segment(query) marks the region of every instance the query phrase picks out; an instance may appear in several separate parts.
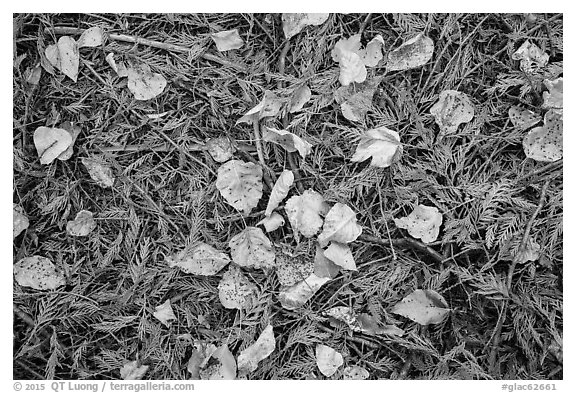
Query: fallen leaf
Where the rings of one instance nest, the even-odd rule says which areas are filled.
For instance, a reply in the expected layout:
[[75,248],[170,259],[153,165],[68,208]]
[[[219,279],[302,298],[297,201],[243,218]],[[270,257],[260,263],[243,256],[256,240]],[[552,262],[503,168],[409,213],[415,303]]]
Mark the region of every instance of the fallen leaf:
[[334,61],[339,63],[342,59],[342,55],[346,53],[354,53],[359,54],[361,47],[361,34],[355,34],[346,39],[347,38],[342,38],[337,42],[331,52],[331,56]]
[[560,77],[552,81],[545,79],[543,82],[549,92],[543,92],[543,101],[542,108],[547,109],[563,109],[563,79],[564,78]]
[[294,181],[294,176],[291,170],[284,170],[274,185],[269,198],[265,213],[266,216],[270,216],[274,210],[287,195]]
[[25,78],[27,83],[33,85],[38,85],[40,81],[42,74],[42,68],[40,64],[39,64],[32,68],[31,68],[27,74],[26,78]]
[[348,245],[332,241],[329,247],[324,251],[324,255],[329,259],[339,266],[346,270],[351,270],[355,271],[357,270],[353,255]]
[[74,152],[73,148],[77,138],[81,132],[81,128],[71,122],[67,121],[60,125],[60,128],[65,130],[72,136],[72,141],[67,149],[56,158],[63,161],[68,160],[72,156]]
[[19,206],[13,202],[13,240],[21,233],[29,227],[29,221],[28,217],[24,214],[24,210]]
[[262,332],[255,343],[243,350],[238,357],[238,369],[247,372],[252,372],[256,370],[258,366],[258,363],[266,358],[274,351],[276,344],[272,325],[268,325]]
[[93,158],[86,158],[82,157],[81,160],[83,164],[86,168],[89,173],[90,177],[101,187],[105,188],[109,188],[113,186],[115,179],[112,172],[111,168],[103,163],[103,161],[95,157]]
[[324,316],[336,319],[338,321],[345,323],[352,331],[357,332],[361,332],[362,330],[353,312],[349,307],[345,306],[337,306],[327,310],[322,313]]
[[244,42],[239,34],[238,29],[231,30],[223,31],[211,34],[211,39],[215,42],[217,49],[220,52],[241,48],[243,46]]
[[45,50],[45,56],[52,65],[75,82],[77,81],[79,66],[79,60],[80,60],[78,44],[74,39],[68,36],[61,36],[57,44],[49,45]]
[[413,237],[421,239],[425,243],[429,243],[435,241],[439,235],[439,231],[443,218],[441,214],[436,207],[431,207],[423,205],[417,205],[409,216],[398,219],[394,219],[395,224],[399,228],[407,229],[409,234]]
[[314,274],[319,277],[323,278],[327,278],[331,279],[337,276],[341,269],[341,267],[337,265],[332,261],[325,256],[323,250],[317,244],[314,262]]
[[321,373],[327,377],[332,376],[337,370],[337,369],[343,365],[343,358],[341,354],[330,347],[322,344],[317,344],[316,349],[316,363]]
[[281,146],[289,152],[294,152],[298,151],[303,159],[310,153],[312,145],[306,141],[302,139],[296,135],[289,132],[285,130],[280,130],[268,127],[266,127],[266,130],[263,135],[263,140],[269,142],[274,143]]
[[542,117],[527,109],[523,109],[518,106],[512,106],[509,110],[509,116],[510,120],[515,127],[521,130],[525,130],[533,126],[542,121]]
[[517,263],[521,264],[525,264],[526,262],[538,260],[540,256],[541,246],[531,237],[529,237],[528,241],[525,247],[519,250],[516,257]]
[[526,40],[514,54],[512,54],[512,60],[520,60],[520,69],[527,73],[531,73],[535,72],[536,68],[542,68],[547,64],[549,59],[549,55],[547,54],[536,45],[531,42],[530,40]]
[[344,117],[349,120],[359,122],[363,120],[366,114],[372,107],[373,97],[378,86],[382,79],[382,77],[376,77],[359,84],[351,84],[348,86],[339,87],[334,94],[334,97],[336,101],[340,106]]
[[361,136],[360,141],[351,160],[353,162],[361,162],[371,157],[372,158],[371,165],[376,167],[385,168],[390,166],[394,162],[398,160],[401,155],[403,150],[399,134],[395,131],[390,130],[384,126],[366,131]]
[[303,196],[294,196],[287,200],[285,206],[285,210],[296,238],[300,233],[304,236],[308,238],[312,237],[318,232],[322,225],[323,221],[320,215],[325,215],[328,210],[328,206],[321,195],[311,189],[304,191]]
[[353,82],[361,83],[365,81],[367,76],[367,72],[366,68],[359,55],[353,52],[349,52],[345,51],[340,55],[340,59],[339,63],[340,67],[339,81],[343,86],[347,86]]
[[230,262],[230,258],[224,253],[219,251],[215,248],[205,243],[199,243],[193,247],[184,249],[173,256],[166,257],[166,261],[170,267],[177,267],[185,273],[207,276],[212,276],[216,274]]
[[362,227],[357,224],[356,216],[350,207],[341,203],[336,203],[330,210],[326,216],[324,222],[323,230],[318,237],[319,246],[324,246],[330,241],[342,243],[348,243],[354,241],[362,233]]
[[34,143],[40,159],[40,163],[45,165],[51,163],[69,148],[72,143],[72,135],[67,131],[60,128],[52,128],[41,126],[36,129],[34,133]]
[[364,368],[360,366],[349,366],[343,369],[343,380],[364,380],[368,379],[370,375],[368,371]]
[[275,267],[276,274],[281,285],[286,286],[291,286],[300,283],[311,275],[314,270],[314,265],[310,259],[304,258],[295,258],[289,257],[281,253],[277,258],[277,261]]
[[66,229],[67,233],[72,236],[86,236],[90,234],[96,227],[96,223],[91,212],[86,210],[83,210],[78,213],[73,221],[68,221]]
[[250,267],[260,269],[272,268],[274,266],[275,254],[270,241],[259,227],[248,227],[241,232],[233,237],[229,242],[229,246],[231,250],[231,255],[234,262],[239,265],[245,267]]
[[145,64],[140,64],[142,65],[129,67],[127,71],[128,83],[128,88],[133,94],[136,100],[148,100],[156,97],[163,92],[167,84],[166,79],[160,74],[156,73],[152,73],[149,66]]
[[176,320],[177,318],[173,311],[171,304],[170,299],[167,299],[164,303],[160,305],[155,307],[155,311],[152,315],[168,328],[171,326],[171,321]]
[[227,137],[209,138],[206,143],[206,147],[208,152],[216,162],[221,163],[228,161],[233,155],[234,149],[230,141]]
[[271,232],[275,230],[284,225],[285,222],[283,216],[276,212],[274,212],[269,216],[265,216],[262,220],[257,223],[257,225],[263,225],[265,228],[266,232]]
[[434,49],[434,42],[422,33],[405,42],[399,47],[388,54],[388,58],[387,67],[388,71],[401,71],[416,68],[422,66],[428,62],[432,57]]
[[382,60],[383,56],[382,50],[385,43],[381,35],[378,34],[367,44],[365,49],[358,50],[358,53],[362,61],[366,67],[375,67]]
[[282,13],[282,27],[286,38],[289,39],[297,34],[302,31],[304,27],[309,25],[318,26],[324,23],[328,19],[329,15],[328,13]]
[[310,88],[306,85],[302,85],[294,91],[290,101],[290,106],[289,113],[294,113],[302,110],[303,106],[310,100],[311,96],[311,92]]
[[106,57],[105,59],[110,66],[116,73],[119,77],[127,77],[128,75],[128,70],[126,66],[123,62],[117,63],[114,58],[114,53],[109,53]]
[[55,266],[50,259],[39,256],[33,256],[24,258],[17,262],[13,267],[16,282],[20,285],[33,288],[39,290],[53,290],[66,284],[66,281],[63,273],[57,270]]
[[323,285],[331,279],[324,277],[318,277],[313,273],[304,280],[296,284],[289,287],[286,287],[280,290],[279,299],[282,307],[288,310],[294,310],[303,305],[314,296],[314,295],[321,287]]
[[200,371],[200,377],[204,380],[232,380],[236,379],[237,366],[234,357],[226,344],[224,344],[218,348],[211,354],[210,361],[215,361],[213,365],[208,362],[208,364],[204,369]]
[[87,47],[97,47],[103,44],[104,40],[104,30],[100,27],[96,26],[88,29],[83,32],[80,37],[78,41],[78,48]]
[[251,124],[255,121],[258,121],[263,118],[268,117],[273,117],[277,115],[282,107],[284,101],[280,99],[272,91],[266,90],[262,99],[255,107],[250,110],[237,121],[236,124],[244,123]]
[[145,365],[138,366],[138,362],[136,361],[126,362],[120,370],[121,379],[126,380],[141,380],[146,372],[148,371],[149,366]]
[[384,334],[398,336],[403,336],[405,332],[401,329],[393,325],[381,325],[374,317],[366,313],[362,313],[357,316],[357,321],[363,333],[371,335],[379,335]]
[[431,290],[424,290],[418,289],[413,292],[404,298],[392,308],[391,312],[395,314],[403,316],[422,325],[437,324],[443,321],[445,317],[450,311],[448,305],[442,296],[435,291]]
[[191,379],[198,380],[200,379],[200,373],[201,369],[205,367],[213,353],[218,349],[214,344],[209,344],[205,342],[201,341],[194,341],[194,348],[187,364],[187,369],[191,374]]
[[541,127],[536,127],[529,131],[523,140],[523,148],[527,157],[542,162],[551,162],[559,160],[563,157],[563,111],[550,109],[544,116],[544,125]]
[[453,90],[445,90],[440,93],[438,102],[430,109],[430,113],[434,115],[436,123],[440,126],[441,132],[444,135],[456,132],[458,127],[460,124],[470,122],[474,116],[474,107],[466,94],[464,93]]
[[219,298],[223,306],[230,309],[244,309],[249,308],[252,304],[254,295],[257,289],[255,285],[250,282],[242,273],[239,268],[233,265],[230,265],[228,271],[224,273],[223,277],[218,286],[219,292]]
[[229,204],[237,210],[248,214],[258,203],[262,195],[263,184],[262,183],[262,168],[258,165],[253,163],[236,160],[232,160],[225,163],[218,168],[218,174],[216,182],[216,186],[220,193],[227,202]]

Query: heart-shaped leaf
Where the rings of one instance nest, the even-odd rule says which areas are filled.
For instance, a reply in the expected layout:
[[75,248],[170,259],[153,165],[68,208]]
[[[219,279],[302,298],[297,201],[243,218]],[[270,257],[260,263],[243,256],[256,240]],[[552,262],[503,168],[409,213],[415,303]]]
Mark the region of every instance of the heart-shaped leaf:
[[309,25],[318,26],[324,23],[328,19],[329,15],[328,13],[282,13],[282,23],[283,31],[287,40],[294,36],[298,34],[304,27]]
[[290,105],[289,113],[293,113],[301,111],[304,105],[310,100],[311,96],[311,90],[307,85],[303,85],[295,90],[291,98]]
[[314,265],[310,259],[293,258],[292,258],[282,254],[278,256],[275,268],[277,276],[281,285],[286,286],[291,286],[301,282],[310,276],[314,270]]
[[296,238],[300,233],[305,237],[309,238],[315,235],[322,226],[323,221],[320,215],[325,215],[328,210],[328,206],[321,195],[311,189],[304,191],[303,196],[294,196],[287,200],[285,206],[285,210],[293,230]]
[[321,287],[323,285],[331,279],[324,277],[319,277],[312,273],[303,281],[289,287],[286,287],[280,290],[279,299],[282,307],[288,310],[294,310],[308,302]]
[[216,162],[221,163],[228,161],[233,155],[234,149],[230,141],[227,137],[219,137],[217,138],[212,138],[208,139],[206,143],[206,147],[208,152]]
[[225,200],[234,208],[247,214],[256,206],[262,195],[263,184],[262,183],[262,168],[257,164],[244,162],[239,160],[232,160],[225,163],[218,168],[218,174],[216,182],[216,186]]
[[91,158],[81,158],[82,163],[86,168],[91,178],[101,187],[105,188],[109,188],[113,186],[115,179],[113,175],[112,170],[108,165],[106,165],[102,159],[98,157]]
[[250,267],[259,269],[266,268],[270,268],[274,266],[275,254],[270,241],[259,227],[248,227],[241,232],[233,237],[229,242],[232,258],[235,263],[244,267]]
[[441,214],[436,207],[431,207],[423,205],[419,205],[406,217],[398,219],[394,219],[395,224],[399,228],[407,229],[409,234],[414,237],[420,239],[425,243],[429,243],[435,241],[439,235],[439,231],[443,218]]
[[66,284],[65,278],[62,272],[58,271],[50,259],[39,256],[33,256],[24,258],[17,262],[13,267],[16,282],[20,285],[33,288],[39,290],[53,290]]
[[270,216],[275,208],[278,207],[279,203],[286,197],[294,181],[294,176],[291,170],[284,170],[274,185],[266,208],[265,215]]
[[77,81],[79,66],[79,60],[80,60],[78,44],[74,39],[68,36],[61,36],[57,44],[49,45],[45,50],[45,56],[52,65],[75,82]]
[[310,153],[312,145],[296,135],[284,130],[280,130],[268,127],[266,127],[266,130],[263,135],[263,140],[269,142],[274,143],[281,146],[289,152],[294,152],[298,151],[303,159]]
[[525,130],[539,123],[543,119],[539,115],[527,109],[523,109],[518,106],[512,106],[509,110],[509,116],[510,120],[515,127],[521,130]]
[[96,223],[91,212],[86,210],[83,210],[78,213],[73,221],[68,221],[66,229],[67,233],[73,236],[86,236],[90,234],[96,227]]
[[160,305],[155,307],[155,311],[152,315],[168,328],[170,327],[172,321],[177,319],[177,318],[173,311],[171,304],[170,299],[167,299],[164,303]]
[[149,66],[143,63],[142,65],[129,67],[127,71],[128,81],[128,88],[133,94],[136,100],[148,100],[156,97],[163,92],[167,84],[166,79],[160,74],[156,73],[152,73]]
[[321,344],[317,344],[316,349],[316,363],[321,373],[327,377],[332,376],[343,364],[343,358],[341,354],[332,348],[328,346]]
[[563,157],[563,111],[550,109],[544,116],[544,126],[531,129],[523,140],[523,148],[527,157],[542,162],[551,162],[559,160]]
[[269,216],[267,216],[256,224],[259,225],[263,225],[265,228],[266,232],[271,232],[275,230],[284,225],[285,222],[283,216],[276,212],[274,212]]
[[357,270],[353,255],[348,245],[332,241],[330,245],[324,252],[324,256],[325,256],[336,264],[346,270],[351,270],[355,271]]
[[183,272],[193,274],[207,276],[212,276],[216,274],[230,262],[230,258],[226,254],[219,251],[213,247],[205,243],[200,243],[191,248],[187,248],[177,253],[176,255],[166,258],[166,261],[170,267],[179,267]]
[[435,116],[436,123],[440,126],[441,132],[444,135],[456,132],[459,125],[471,121],[474,116],[474,107],[466,94],[464,93],[453,90],[445,90],[440,93],[439,100],[430,110],[430,113]]
[[34,133],[34,143],[40,159],[40,163],[45,165],[51,163],[68,149],[72,143],[72,135],[66,130],[59,128],[52,128],[41,126],[36,129]]
[[141,380],[145,374],[148,370],[149,366],[145,365],[138,366],[138,362],[136,360],[125,363],[120,370],[120,375],[123,380]]
[[256,370],[258,366],[258,363],[266,358],[274,351],[276,344],[272,325],[268,325],[262,332],[255,343],[243,350],[238,357],[238,369],[245,372],[252,372]]
[[383,126],[364,132],[353,156],[351,159],[352,162],[360,162],[372,157],[371,165],[383,168],[389,167],[394,162],[398,160],[401,155],[403,150],[399,134]]
[[255,293],[257,289],[255,285],[250,282],[242,273],[239,268],[233,265],[230,265],[228,271],[224,273],[223,277],[218,286],[219,292],[219,298],[223,306],[230,309],[245,309],[251,307]]
[[349,366],[343,369],[343,380],[364,380],[368,379],[370,375],[368,371],[364,368],[360,366]]
[[434,49],[434,41],[421,33],[405,42],[399,47],[388,54],[388,58],[387,67],[388,71],[400,71],[420,67],[427,63],[432,57]]
[[526,40],[514,54],[512,54],[512,59],[516,60],[520,60],[520,69],[527,73],[532,73],[536,71],[536,69],[544,67],[548,63],[549,55],[547,54],[536,45],[531,42],[530,40]]
[[561,77],[551,81],[546,78],[543,82],[549,92],[543,92],[543,99],[544,101],[542,105],[544,109],[563,109],[563,78]]
[[341,203],[336,203],[330,210],[326,216],[325,219],[322,233],[318,236],[318,241],[321,246],[325,245],[330,241],[342,243],[348,243],[354,241],[362,233],[362,227],[357,224],[356,216],[350,207]]
[[24,210],[19,206],[17,204],[13,204],[13,239],[15,239],[18,235],[29,227],[29,221],[28,217],[24,214]]
[[217,49],[220,52],[241,48],[243,46],[244,42],[239,34],[238,29],[231,30],[223,31],[211,34],[211,39],[215,42]]
[[437,324],[443,321],[445,317],[450,311],[448,305],[442,296],[435,291],[431,290],[422,290],[418,289],[407,296],[398,303],[392,308],[391,312],[395,314],[401,315],[409,319],[422,325]]
[[362,122],[366,114],[372,107],[373,96],[378,86],[382,79],[382,77],[376,77],[359,84],[352,84],[348,86],[343,86],[337,89],[334,95],[335,100],[340,106],[343,116],[350,121]]
[[104,30],[100,27],[96,26],[88,29],[83,32],[80,37],[78,41],[78,48],[87,47],[97,47],[103,44],[104,40]]

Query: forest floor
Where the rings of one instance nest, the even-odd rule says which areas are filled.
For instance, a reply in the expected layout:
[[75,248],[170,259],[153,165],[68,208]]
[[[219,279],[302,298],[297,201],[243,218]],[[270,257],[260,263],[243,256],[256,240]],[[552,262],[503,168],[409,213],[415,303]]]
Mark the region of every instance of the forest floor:
[[[248,379],[341,379],[344,366],[362,366],[372,379],[562,379],[563,279],[563,160],[546,163],[527,158],[522,143],[527,131],[514,127],[509,118],[509,107],[520,106],[543,116],[543,82],[563,76],[563,19],[561,14],[332,14],[324,24],[306,27],[286,44],[280,14],[24,14],[14,15],[13,120],[13,200],[30,220],[29,228],[14,239],[14,262],[33,255],[48,257],[65,276],[66,284],[54,290],[37,290],[14,283],[14,379],[117,379],[127,361],[148,366],[144,379],[191,380],[189,360],[198,344],[227,345],[234,358],[253,343],[270,323],[276,340],[274,351],[252,371],[243,374]],[[328,204],[342,203],[354,210],[363,235],[349,244],[358,270],[344,270],[320,288],[307,303],[290,311],[277,299],[283,289],[275,273],[263,269],[241,268],[258,291],[249,307],[241,310],[225,308],[219,298],[219,283],[228,268],[210,277],[188,274],[167,264],[167,257],[202,241],[229,255],[229,238],[262,220],[272,182],[285,169],[292,169],[296,179],[288,198],[313,188]],[[380,77],[369,110],[358,122],[345,119],[334,94],[340,86],[338,65],[330,55],[337,41],[360,32],[363,45],[380,33],[384,43],[384,54],[422,31],[435,42],[433,56],[424,66],[402,71],[387,71],[384,62],[368,70],[368,78]],[[205,150],[206,139],[226,135],[236,147],[234,159],[265,165],[263,198],[248,215],[229,206],[215,185],[220,164]],[[258,127],[235,123],[270,91],[286,98],[305,82],[313,96],[299,113],[280,113],[266,124],[295,133],[313,146],[307,158],[259,140]],[[111,38],[96,47],[82,49],[77,82],[51,68],[44,49],[56,42],[65,27],[81,30],[100,25],[108,33],[151,40],[133,43]],[[403,153],[388,169],[351,161],[362,132],[382,125],[400,133]],[[164,92],[151,100],[137,100],[105,59],[110,52],[119,60],[144,63],[168,80]],[[440,139],[430,109],[447,88],[466,93],[476,109],[473,120]],[[390,310],[415,289],[433,290],[444,298],[451,311],[441,322],[423,326]],[[55,127],[67,122],[80,129],[71,158],[41,165],[34,142],[34,132],[39,126]],[[315,260],[316,238],[295,237],[281,204],[278,210],[286,220],[285,226],[267,234],[277,259]],[[437,240],[425,244],[396,226],[394,219],[407,216],[419,204],[436,207],[444,218]],[[403,329],[404,335],[355,331],[324,316],[325,310],[345,305],[356,314],[366,313],[381,324]],[[549,55],[548,63],[531,73],[524,72],[512,55],[528,38]],[[315,347],[323,343],[343,355],[344,365],[328,378],[317,369]],[[90,156],[111,167],[116,182],[110,189],[97,185],[81,162]],[[81,209],[93,212],[97,227],[86,237],[71,236],[65,228]],[[245,44],[240,48],[219,53],[209,33],[237,28]],[[175,317],[168,328],[153,316],[156,307],[169,300]],[[534,260],[517,264],[516,256],[531,243],[540,247]]]

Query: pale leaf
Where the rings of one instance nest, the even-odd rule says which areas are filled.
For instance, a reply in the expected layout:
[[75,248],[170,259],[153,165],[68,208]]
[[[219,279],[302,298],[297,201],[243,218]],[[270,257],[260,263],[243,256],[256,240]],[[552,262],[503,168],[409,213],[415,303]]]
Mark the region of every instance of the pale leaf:
[[365,81],[367,76],[367,71],[365,66],[358,54],[351,52],[343,51],[340,56],[340,63],[339,61],[340,68],[339,81],[343,86],[347,86],[353,82],[361,83]]
[[216,274],[230,262],[230,258],[224,253],[205,243],[200,243],[191,248],[187,248],[177,253],[176,255],[167,257],[166,261],[170,267],[177,267],[186,273],[207,276],[212,276]]
[[549,92],[543,92],[543,101],[542,108],[547,109],[553,108],[554,109],[563,109],[563,78],[561,77],[551,81],[546,78],[543,82]]
[[81,35],[78,41],[78,48],[87,47],[97,47],[103,44],[104,38],[104,32],[101,27],[95,26],[97,27],[92,27],[84,31]]
[[28,217],[24,214],[24,210],[21,207],[14,203],[13,206],[13,239],[15,239],[18,235],[29,227],[29,221]]
[[362,227],[357,224],[356,216],[350,207],[341,203],[336,203],[329,211],[325,218],[323,229],[318,238],[318,241],[321,246],[325,245],[330,241],[342,243],[348,243],[354,241],[362,233]]
[[72,156],[74,151],[73,149],[75,142],[77,138],[81,132],[81,128],[71,122],[67,121],[60,125],[60,128],[65,130],[72,136],[72,141],[68,148],[56,158],[63,161],[68,160]]
[[290,105],[289,113],[294,113],[302,110],[303,106],[310,100],[311,96],[311,90],[307,85],[303,85],[295,90],[291,98]]
[[306,259],[294,258],[281,254],[277,258],[275,269],[280,284],[284,286],[291,286],[301,282],[310,276],[314,270],[314,265],[311,259],[305,258]]
[[72,135],[66,130],[59,128],[52,128],[41,126],[35,130],[33,139],[40,159],[40,163],[45,165],[51,163],[68,149],[72,143]]
[[143,378],[149,367],[150,366],[144,365],[138,366],[138,362],[136,361],[126,362],[120,370],[121,379],[126,380],[140,380]]
[[66,228],[67,233],[72,236],[86,236],[90,234],[96,227],[96,223],[91,212],[86,210],[83,210],[78,213],[73,221],[68,221]]
[[112,169],[108,166],[101,160],[97,158],[87,158],[83,157],[81,160],[83,164],[86,168],[89,173],[90,177],[101,187],[106,188],[112,187],[114,183],[115,179],[112,172]]
[[333,241],[328,248],[324,251],[324,255],[329,259],[339,266],[346,270],[351,270],[355,271],[357,270],[353,255],[348,245],[339,243]]
[[368,371],[364,368],[360,366],[349,366],[343,369],[343,380],[364,380],[368,379],[370,375]]
[[518,106],[512,106],[509,110],[509,116],[510,120],[515,127],[521,130],[525,130],[533,126],[542,121],[542,117],[527,109],[523,109]]
[[255,285],[250,282],[242,273],[239,268],[231,264],[229,268],[224,274],[218,286],[219,294],[219,298],[223,306],[230,309],[244,309],[248,308],[252,305],[254,295],[257,289]]
[[262,168],[258,165],[253,163],[236,160],[232,160],[225,163],[218,168],[218,174],[216,182],[216,186],[220,193],[227,202],[229,204],[237,210],[248,214],[258,203],[262,195],[263,184],[262,183]]
[[548,62],[550,56],[542,50],[535,44],[533,44],[530,40],[526,40],[519,48],[516,52],[512,54],[512,59],[516,60],[520,60],[520,69],[527,73],[533,73],[536,69],[544,67]]
[[523,140],[523,148],[527,157],[542,162],[551,162],[559,160],[563,157],[563,110],[550,110],[545,114],[543,127],[537,127],[530,130]]
[[530,261],[536,261],[540,256],[541,246],[531,237],[530,237],[525,247],[520,249],[515,259],[519,264],[523,264]]
[[360,141],[351,160],[353,162],[361,162],[371,157],[372,158],[371,165],[377,167],[385,168],[390,166],[394,162],[398,160],[401,155],[403,150],[399,134],[395,131],[391,130],[383,126],[364,132],[360,138]]
[[211,39],[215,42],[217,49],[220,52],[241,48],[243,46],[244,42],[240,36],[237,29],[223,31],[211,34]]
[[266,216],[270,216],[274,210],[287,195],[294,181],[294,176],[291,170],[284,170],[277,180],[272,189],[266,209],[265,214]]
[[397,71],[406,70],[422,66],[428,62],[432,57],[434,49],[434,42],[429,38],[421,33],[413,38],[405,42],[399,47],[388,54],[388,58],[387,67],[388,71]]
[[275,254],[270,241],[259,227],[247,227],[241,232],[233,237],[229,242],[229,246],[231,250],[231,255],[234,262],[239,265],[245,267],[260,268],[270,268],[274,266]]
[[109,53],[106,57],[105,59],[110,66],[116,73],[119,77],[127,77],[128,75],[128,70],[126,66],[123,62],[117,63],[114,58],[114,53]]
[[275,230],[284,225],[285,222],[283,216],[276,212],[274,212],[269,216],[265,216],[262,220],[257,223],[257,225],[263,225],[265,228],[266,232],[271,232]]
[[316,349],[316,363],[321,373],[327,377],[332,376],[343,364],[343,358],[341,354],[330,347],[322,344],[317,344]]
[[167,299],[164,303],[160,305],[155,307],[155,311],[152,315],[167,327],[170,327],[172,321],[177,319],[177,318],[173,311],[171,304],[170,299]]
[[282,13],[282,27],[286,38],[289,39],[294,36],[298,34],[304,27],[309,25],[318,26],[324,23],[328,19],[329,15],[328,13]]
[[149,66],[143,63],[142,65],[129,67],[127,71],[128,81],[128,88],[133,94],[136,100],[148,100],[156,97],[163,92],[167,84],[166,79],[160,74],[156,73],[152,73]]
[[45,56],[52,65],[75,82],[77,81],[79,66],[79,60],[80,60],[78,44],[74,39],[68,36],[61,36],[57,44],[49,45],[45,50]]
[[303,159],[310,153],[312,145],[306,141],[302,139],[296,135],[289,132],[285,130],[278,130],[270,127],[266,127],[266,130],[263,135],[263,140],[269,142],[274,143],[281,146],[289,152],[294,152],[298,151]]
[[194,348],[187,364],[187,369],[191,374],[191,379],[198,380],[200,379],[200,374],[201,368],[204,368],[212,355],[218,348],[213,344],[209,344],[205,342],[201,341],[194,341]]
[[215,138],[210,138],[206,143],[206,147],[208,152],[216,162],[221,163],[228,161],[233,155],[234,149],[230,141],[227,137],[219,137]]
[[409,234],[413,237],[421,239],[425,243],[429,243],[435,241],[439,234],[440,227],[442,223],[443,219],[442,215],[437,208],[423,205],[417,205],[409,216],[398,219],[394,219],[395,224],[399,228],[407,229]]
[[289,287],[286,287],[280,290],[279,299],[282,307],[288,310],[294,310],[308,302],[321,287],[323,285],[330,280],[329,278],[319,277],[312,273],[303,281]]
[[332,59],[336,62],[340,62],[342,59],[342,55],[348,52],[359,54],[361,47],[361,41],[360,43],[361,38],[360,34],[355,34],[348,38],[347,39],[343,38],[338,41],[335,45],[331,52]]
[[320,215],[324,215],[328,210],[328,206],[321,195],[311,189],[304,191],[303,196],[294,196],[287,200],[285,206],[285,210],[296,237],[301,233],[305,237],[309,238],[313,236],[318,232],[322,225],[323,221]]
[[439,96],[439,100],[435,105],[431,107],[430,112],[435,118],[436,123],[440,126],[441,132],[444,134],[448,134],[456,132],[459,125],[463,123],[467,123],[471,121],[474,116],[474,107],[466,94],[464,93],[453,90],[443,90]]
[[27,73],[25,78],[27,83],[31,84],[32,85],[38,85],[40,81],[42,74],[42,68],[40,64],[39,64],[34,67],[34,68],[30,69]]
[[238,369],[247,372],[252,372],[256,370],[258,366],[258,363],[266,358],[274,351],[276,344],[272,325],[268,325],[262,332],[255,343],[243,350],[238,357]]
[[226,344],[219,347],[212,353],[210,357],[215,364],[207,365],[200,371],[200,378],[204,380],[232,380],[236,379],[237,366],[234,357]]
[[417,289],[403,299],[392,308],[391,312],[395,314],[401,315],[409,319],[422,325],[437,324],[443,321],[445,317],[450,311],[448,305],[442,296],[433,290],[423,290]]
[[24,258],[17,262],[13,267],[16,282],[20,285],[33,288],[39,290],[53,290],[66,284],[66,281],[63,273],[57,270],[55,266],[50,259],[39,256],[33,256]]
[[349,307],[345,306],[338,306],[329,309],[323,312],[323,315],[337,320],[346,324],[352,331],[357,332],[361,332],[362,330],[353,312]]
[[379,34],[371,40],[366,46],[366,48],[358,51],[359,56],[366,67],[373,67],[377,66],[380,61],[383,57],[382,49],[385,44],[382,36]]
[[348,86],[342,86],[338,88],[334,94],[334,98],[340,107],[345,118],[351,121],[359,122],[363,120],[366,114],[372,107],[373,97],[378,86],[382,79],[382,77],[376,77],[359,84],[352,84]]
[[237,120],[236,124],[244,123],[251,124],[255,121],[258,121],[263,118],[268,117],[273,117],[277,115],[282,107],[284,101],[279,98],[272,91],[266,90],[262,99],[255,107],[250,110],[238,120]]
[[332,279],[337,276],[341,269],[341,267],[337,265],[332,261],[325,256],[323,250],[317,244],[316,251],[314,261],[314,274],[319,277]]

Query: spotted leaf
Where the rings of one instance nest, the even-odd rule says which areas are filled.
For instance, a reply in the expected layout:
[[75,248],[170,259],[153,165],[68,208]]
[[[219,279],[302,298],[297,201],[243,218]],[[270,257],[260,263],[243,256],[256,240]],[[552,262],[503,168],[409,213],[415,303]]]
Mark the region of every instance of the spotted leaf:
[[262,168],[257,164],[244,162],[239,160],[232,160],[225,163],[218,168],[218,174],[216,182],[216,186],[225,200],[234,208],[247,214],[256,206],[262,195],[263,184],[262,183]]
[[562,110],[550,110],[545,114],[543,127],[537,127],[530,130],[523,140],[523,146],[526,156],[537,161],[546,162],[551,162],[559,160],[563,157],[563,114]]
[[442,296],[433,290],[424,290],[418,289],[407,296],[394,306],[390,312],[403,316],[422,325],[437,324],[441,322],[450,311],[448,305]]
[[17,262],[13,267],[16,282],[20,285],[33,288],[39,290],[53,290],[66,284],[64,274],[57,269],[50,259],[39,256],[33,256],[24,258]]
[[430,112],[435,118],[436,122],[440,127],[442,134],[450,134],[456,132],[458,127],[460,124],[470,122],[474,116],[474,107],[466,94],[453,90],[446,90],[440,93],[439,100],[430,110]]
[[275,254],[270,241],[259,227],[248,227],[241,232],[233,237],[229,242],[232,258],[235,263],[243,267],[264,268],[270,268],[274,266]]
[[228,255],[205,243],[199,243],[193,247],[184,249],[173,256],[166,257],[167,264],[171,267],[177,267],[186,273],[207,276],[212,276],[216,274],[230,262]]
[[219,294],[219,298],[223,306],[230,309],[245,309],[250,307],[253,303],[255,294],[257,289],[255,285],[250,282],[242,273],[239,268],[233,265],[230,265],[228,271],[225,272],[218,286]]
[[405,42],[399,47],[392,51],[388,54],[387,69],[390,71],[397,71],[406,70],[422,66],[428,62],[432,57],[434,49],[434,43],[430,38],[421,33]]

